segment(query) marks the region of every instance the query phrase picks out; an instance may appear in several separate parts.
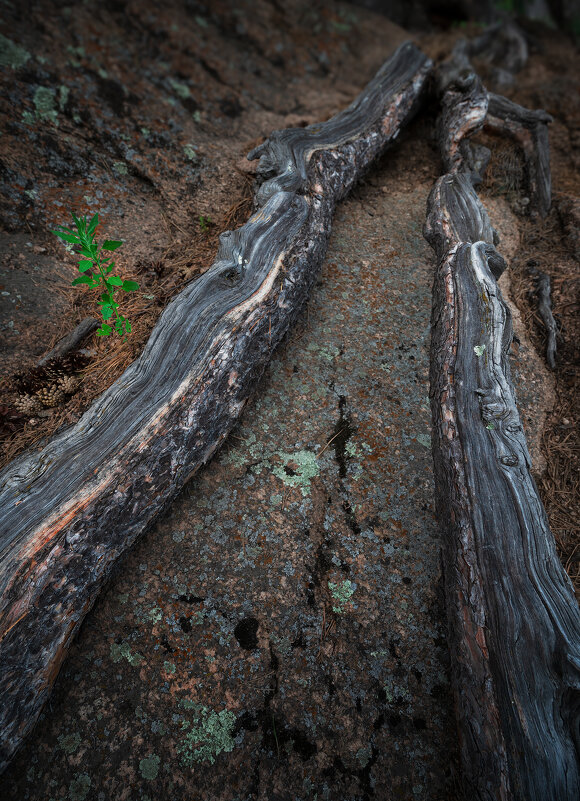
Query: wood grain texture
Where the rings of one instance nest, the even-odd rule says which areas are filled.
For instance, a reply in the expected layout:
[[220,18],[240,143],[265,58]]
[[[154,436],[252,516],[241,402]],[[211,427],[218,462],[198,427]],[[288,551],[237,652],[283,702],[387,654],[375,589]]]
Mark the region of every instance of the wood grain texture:
[[[450,133],[440,138],[443,159],[454,170],[438,180],[429,197],[425,235],[439,256],[433,295],[430,391],[433,425],[433,446],[437,513],[444,539],[444,566],[453,684],[459,728],[465,798],[486,801],[573,801],[580,797],[580,614],[571,583],[559,560],[552,535],[530,471],[531,466],[510,376],[509,353],[512,337],[510,314],[495,280],[506,264],[495,248],[497,237],[471,184],[472,174],[468,158],[447,159],[450,138],[457,153],[469,153]],[[473,129],[472,120],[480,116],[480,106],[470,113],[470,96],[477,102],[476,83],[463,75],[462,88],[440,76],[439,85],[468,117],[463,125],[448,111],[444,112],[456,131]]]
[[0,769],[4,769],[39,715],[75,634],[117,559],[168,505],[187,480],[211,457],[233,427],[276,347],[304,305],[326,250],[334,207],[395,137],[417,108],[432,63],[410,43],[401,46],[349,109],[322,125],[276,133],[251,156],[261,155],[259,169],[263,182],[257,194],[257,211],[242,228],[221,235],[217,260],[203,276],[190,285],[165,308],[142,354],[73,426],[56,435],[40,452],[32,451],[21,456],[0,473]]

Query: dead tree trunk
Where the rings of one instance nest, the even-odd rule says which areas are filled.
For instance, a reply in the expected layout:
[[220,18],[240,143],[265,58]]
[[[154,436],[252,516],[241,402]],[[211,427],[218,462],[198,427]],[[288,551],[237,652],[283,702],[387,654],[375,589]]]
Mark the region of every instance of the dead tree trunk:
[[257,195],[258,210],[242,228],[222,234],[217,260],[211,269],[174,299],[161,316],[142,354],[72,427],[56,436],[42,451],[23,455],[0,473],[0,769],[4,768],[34,723],[50,691],[70,643],[116,560],[163,510],[190,477],[210,458],[234,425],[276,347],[303,307],[322,261],[330,233],[333,209],[375,158],[392,142],[414,111],[431,68],[429,60],[411,44],[402,45],[350,107],[323,125],[277,132],[251,156],[261,155],[258,171],[262,183]]
[[[512,339],[511,318],[496,282],[506,264],[495,248],[498,239],[471,184],[477,153],[465,138],[486,123],[488,108],[503,110],[505,103],[490,99],[468,63],[451,61],[438,77],[443,98],[440,139],[447,174],[438,180],[430,196],[425,234],[439,256],[433,295],[431,370],[431,397],[437,512],[444,540],[443,554],[454,693],[459,726],[465,798],[489,801],[577,801],[580,795],[580,615],[570,581],[560,563],[542,504],[530,473],[530,461],[510,379],[509,350]],[[546,210],[546,193],[535,184],[537,209]],[[535,161],[547,165],[546,152]]]

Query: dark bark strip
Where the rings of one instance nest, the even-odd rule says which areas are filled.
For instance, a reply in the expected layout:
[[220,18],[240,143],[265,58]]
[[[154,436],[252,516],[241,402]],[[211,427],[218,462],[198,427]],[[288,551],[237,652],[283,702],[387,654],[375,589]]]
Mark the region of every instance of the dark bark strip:
[[425,234],[439,256],[433,296],[431,370],[431,397],[437,512],[444,540],[444,567],[454,690],[459,727],[465,798],[486,801],[577,801],[580,795],[580,614],[569,579],[558,559],[553,538],[530,471],[530,461],[510,379],[509,352],[512,338],[511,317],[496,282],[506,263],[494,248],[497,238],[471,184],[473,173],[469,143],[461,140],[484,122],[481,86],[475,76],[469,77],[463,60],[459,82],[451,64],[438,82],[444,92],[441,141],[443,161],[452,172],[439,179],[430,195]]
[[258,210],[242,228],[222,235],[217,259],[210,270],[173,300],[161,316],[142,354],[72,427],[57,435],[42,451],[23,454],[0,474],[0,769],[5,767],[33,724],[47,698],[70,643],[117,558],[165,508],[188,479],[210,458],[234,425],[276,347],[304,305],[326,250],[334,207],[399,132],[415,110],[431,67],[429,60],[411,44],[402,45],[350,107],[323,125],[275,133],[254,155],[261,155],[259,171],[264,181],[257,195]]
[[556,366],[557,336],[558,332],[557,324],[552,312],[551,287],[551,283],[550,276],[534,267],[531,267],[527,270],[534,280],[539,313],[545,326],[547,339],[546,352],[546,360],[549,367],[554,370]]
[[78,348],[81,342],[96,330],[100,326],[100,322],[94,318],[89,317],[83,319],[76,327],[73,331],[64,336],[53,348],[38,361],[38,366],[44,366],[52,359],[66,356],[73,351]]

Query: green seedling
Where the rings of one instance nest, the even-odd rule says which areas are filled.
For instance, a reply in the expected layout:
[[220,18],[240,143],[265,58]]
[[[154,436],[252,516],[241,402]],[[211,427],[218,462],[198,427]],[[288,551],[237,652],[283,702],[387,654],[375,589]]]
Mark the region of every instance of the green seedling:
[[209,231],[209,226],[210,226],[212,222],[209,216],[200,215],[199,218],[199,222],[201,230],[205,233]]
[[69,246],[79,246],[79,251],[76,255],[82,256],[77,269],[84,274],[72,281],[72,285],[86,285],[93,289],[102,289],[99,304],[104,322],[96,333],[100,336],[106,336],[112,333],[113,328],[106,322],[115,317],[113,326],[118,335],[123,335],[123,341],[126,341],[126,334],[131,333],[131,324],[117,311],[119,304],[114,301],[114,294],[118,287],[127,293],[139,289],[139,285],[136,281],[126,280],[110,274],[115,264],[111,256],[104,256],[103,252],[112,253],[122,245],[123,241],[105,240],[100,248],[94,238],[94,233],[100,221],[96,213],[89,222],[86,216],[80,219],[72,212],[72,216],[76,230],[64,227],[62,231],[51,231]]

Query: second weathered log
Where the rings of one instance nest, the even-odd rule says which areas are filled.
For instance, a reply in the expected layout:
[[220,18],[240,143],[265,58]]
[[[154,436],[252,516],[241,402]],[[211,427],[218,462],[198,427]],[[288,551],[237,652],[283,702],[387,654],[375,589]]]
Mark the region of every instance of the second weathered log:
[[[431,363],[431,397],[437,513],[443,536],[444,567],[453,682],[459,728],[465,798],[480,801],[573,801],[580,797],[580,613],[570,581],[559,560],[552,535],[530,471],[531,464],[510,378],[509,351],[512,339],[511,318],[496,281],[506,265],[495,247],[499,240],[473,188],[469,143],[461,140],[481,124],[481,94],[477,80],[466,75],[467,65],[462,55],[460,82],[453,64],[440,74],[439,86],[446,96],[440,136],[443,161],[451,171],[438,180],[429,197],[425,234],[439,257],[433,293]],[[540,209],[546,208],[545,197],[539,192]],[[542,112],[533,112],[533,119],[542,119]]]

